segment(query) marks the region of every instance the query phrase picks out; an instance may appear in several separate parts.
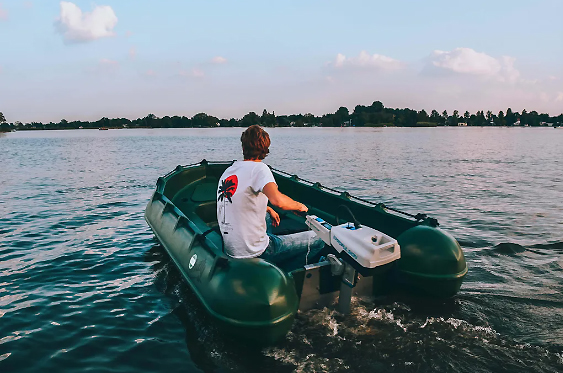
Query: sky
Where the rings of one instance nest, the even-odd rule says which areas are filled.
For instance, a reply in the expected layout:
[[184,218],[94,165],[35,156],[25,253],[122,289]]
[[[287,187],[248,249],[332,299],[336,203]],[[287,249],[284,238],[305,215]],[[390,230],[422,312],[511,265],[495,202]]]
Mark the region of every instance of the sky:
[[0,110],[9,122],[96,120],[102,117],[135,119],[153,113],[159,117],[177,115],[191,116],[202,112],[222,118],[240,118],[251,110],[260,114],[265,109],[278,115],[304,113],[319,115],[336,111],[341,106],[369,105],[378,99],[387,107],[433,110],[464,111],[534,110],[557,115],[563,112],[563,0],[506,0],[344,1],[318,0],[254,1],[176,0],[147,1],[103,0],[98,1],[0,0]]

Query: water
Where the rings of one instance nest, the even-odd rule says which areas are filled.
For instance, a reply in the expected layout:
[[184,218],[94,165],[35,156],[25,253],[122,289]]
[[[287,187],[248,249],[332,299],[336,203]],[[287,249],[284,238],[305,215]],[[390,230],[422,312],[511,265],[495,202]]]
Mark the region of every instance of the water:
[[157,178],[180,164],[240,158],[240,129],[125,130],[98,131],[94,130],[23,132],[0,135],[0,372],[89,371],[286,372],[354,371],[441,372],[561,372],[563,363],[563,130],[548,128],[505,128],[335,129],[271,129],[272,147],[267,163],[290,173],[413,213],[426,212],[462,243],[470,270],[460,293],[453,299],[439,302],[396,295],[380,299],[354,299],[352,315],[344,318],[331,308],[300,313],[289,336],[278,345],[259,350],[228,339],[215,330],[146,224],[142,215]]

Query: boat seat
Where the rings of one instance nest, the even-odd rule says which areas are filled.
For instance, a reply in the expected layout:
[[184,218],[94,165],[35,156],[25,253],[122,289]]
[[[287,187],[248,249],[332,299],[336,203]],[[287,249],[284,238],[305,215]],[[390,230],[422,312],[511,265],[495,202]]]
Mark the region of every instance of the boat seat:
[[214,179],[207,179],[196,186],[191,198],[192,201],[198,203],[206,202],[215,201],[217,191],[218,181]]
[[196,215],[201,219],[210,227],[217,226],[217,205],[214,200],[209,202],[200,204],[195,210]]

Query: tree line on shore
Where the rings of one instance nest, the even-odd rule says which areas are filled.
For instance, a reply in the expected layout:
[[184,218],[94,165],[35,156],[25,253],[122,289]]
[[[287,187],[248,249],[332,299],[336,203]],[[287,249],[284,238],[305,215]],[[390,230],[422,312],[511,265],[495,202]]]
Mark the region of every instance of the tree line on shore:
[[501,111],[497,114],[481,111],[471,115],[467,110],[462,114],[456,109],[450,114],[445,110],[440,113],[435,109],[428,113],[424,110],[400,109],[387,108],[379,101],[375,101],[369,106],[357,105],[351,114],[347,107],[340,107],[336,112],[318,116],[308,113],[276,116],[274,112],[270,113],[264,108],[261,116],[251,111],[240,119],[221,119],[205,113],[199,113],[190,118],[185,116],[166,116],[159,118],[153,114],[149,114],[143,118],[132,120],[125,118],[110,119],[105,117],[93,122],[87,121],[68,121],[64,119],[57,123],[51,122],[9,123],[0,111],[0,130],[4,132],[14,130],[32,130],[106,128],[198,128],[221,127],[246,127],[256,124],[268,127],[302,127],[311,126],[334,127],[348,126],[363,127],[381,127],[385,126],[410,127],[455,126],[463,125],[474,126],[537,126],[548,125],[559,126],[563,125],[563,113],[558,116],[524,110],[520,113],[509,108],[505,112]]

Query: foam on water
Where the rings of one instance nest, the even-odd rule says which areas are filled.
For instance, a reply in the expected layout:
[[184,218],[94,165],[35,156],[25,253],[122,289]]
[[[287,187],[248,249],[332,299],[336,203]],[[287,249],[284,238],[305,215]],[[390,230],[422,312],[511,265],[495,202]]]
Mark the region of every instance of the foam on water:
[[[465,320],[449,317],[422,317],[405,304],[396,302],[383,306],[374,307],[373,303],[353,298],[353,312],[345,318],[332,308],[325,308],[321,310],[312,310],[299,315],[297,323],[283,345],[264,350],[264,354],[282,362],[294,365],[297,371],[343,371],[377,367],[393,371],[419,371],[421,367],[428,366],[437,371],[468,371],[468,367],[459,365],[460,356],[466,359],[475,359],[470,371],[487,370],[491,367],[489,360],[500,355],[514,356],[515,362],[511,363],[513,371],[544,371],[546,365],[560,363],[561,357],[558,352],[552,353],[547,349],[529,344],[512,341],[501,335],[489,325],[475,325]],[[466,348],[478,345],[489,357],[481,360]],[[332,357],[336,359],[329,364],[326,357]]]

